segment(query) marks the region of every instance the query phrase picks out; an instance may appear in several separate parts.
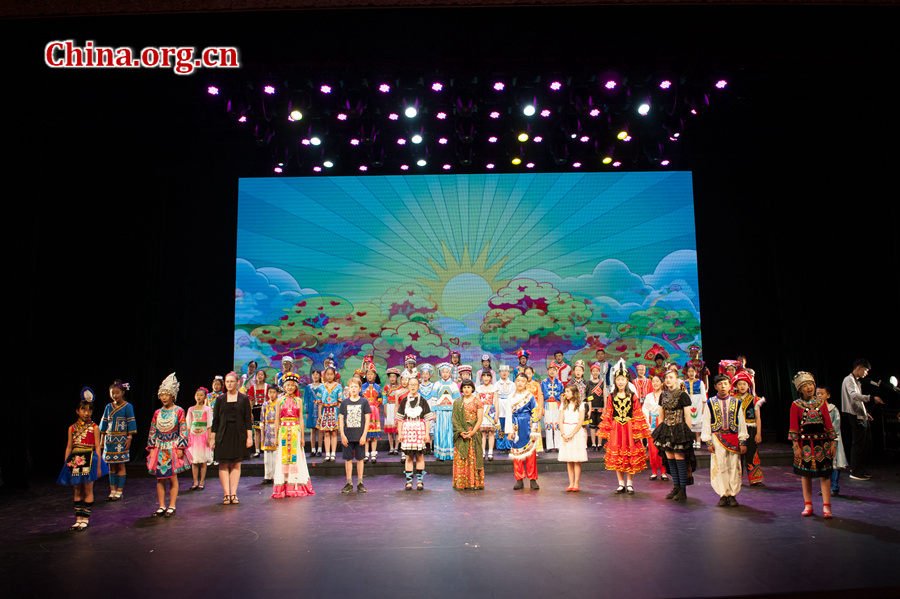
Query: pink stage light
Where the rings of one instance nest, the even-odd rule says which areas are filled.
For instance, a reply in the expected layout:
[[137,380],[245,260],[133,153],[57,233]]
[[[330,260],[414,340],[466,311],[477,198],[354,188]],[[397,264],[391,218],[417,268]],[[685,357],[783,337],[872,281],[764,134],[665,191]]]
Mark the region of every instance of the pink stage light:
[[391,86],[385,83],[381,83],[378,88],[379,92],[383,93],[387,93],[390,92]]
[[546,118],[550,116],[551,115],[551,111],[548,109],[543,109],[542,111],[541,109],[540,115],[541,117]]
[[309,146],[311,142],[310,141],[309,139],[305,138],[301,140],[301,144],[305,146]]
[[321,172],[322,170],[323,169],[319,166],[314,166],[313,169],[314,172]]
[[542,142],[542,136],[535,136],[532,140],[533,142],[538,143]]
[[664,80],[660,82],[659,87],[662,89],[666,90],[671,88],[672,84],[670,80]]
[[331,86],[324,84],[320,86],[320,92],[324,94],[329,94],[333,91],[332,90]]
[[400,167],[401,170],[405,171],[409,169],[409,165],[405,164],[402,164]]
[[390,113],[388,116],[389,119],[393,121],[395,121],[399,119],[399,115],[396,113]]
[[274,87],[270,85],[266,85],[263,89],[263,91],[267,94],[271,95],[275,93],[275,89]]
[[451,165],[449,164],[445,164],[442,166],[443,170],[449,170],[451,169]]
[[621,166],[622,163],[618,161],[612,163],[612,166],[617,168]]
[[489,117],[493,119],[497,119],[500,117],[500,113],[497,111],[492,111],[491,113],[490,111]]
[[551,90],[556,91],[560,90],[562,86],[561,82],[557,81],[553,81],[549,86]]
[[589,113],[591,117],[595,117],[599,116],[600,112],[600,110],[596,108],[594,108]]
[[616,88],[617,84],[617,82],[613,80],[609,80],[605,82],[604,87],[608,90],[612,90]]
[[442,111],[441,111],[436,114],[436,118],[440,120],[445,120],[447,117],[447,113]]
[[407,142],[408,141],[404,138],[398,138],[397,140],[397,144],[400,145],[405,145]]
[[247,117],[243,115],[236,119],[239,121],[237,122],[243,123],[247,122]]
[[505,89],[505,85],[502,81],[498,81],[493,84],[493,89],[497,91],[501,91]]
[[698,114],[696,110],[694,109],[693,109],[690,111],[692,115],[696,115]]
[[498,140],[499,139],[495,136],[491,136],[488,138],[488,142],[491,143],[496,143]]
[[282,167],[278,166],[277,166],[273,169],[275,173],[282,173],[283,171]]
[[443,88],[443,84],[439,82],[435,82],[431,85],[431,89],[436,92],[440,92]]
[[580,141],[583,143],[587,143],[590,139],[589,136],[585,136],[587,135],[580,137]]
[[219,93],[219,88],[215,86],[212,85],[207,88],[208,95],[218,95]]
[[575,162],[572,164],[573,168],[580,168],[582,165],[582,163],[580,162]]
[[486,166],[487,169],[494,169],[495,167],[494,163],[487,163]]
[[360,144],[360,140],[356,138],[351,138],[350,140],[350,144],[354,146],[358,146]]
[[532,162],[530,162],[526,164],[526,168],[532,169],[536,165]]
[[663,166],[668,166],[670,163],[670,161],[668,160],[663,160],[660,164]]
[[720,80],[715,83],[715,87],[718,89],[724,89],[727,85],[727,81],[723,79]]
[[367,171],[368,169],[366,165],[360,165],[359,168],[360,171],[363,172]]
[[448,143],[448,139],[444,137],[442,137],[438,139],[438,143],[442,145],[446,145]]
[[338,113],[336,118],[340,121],[345,121],[348,119],[348,115],[344,113]]

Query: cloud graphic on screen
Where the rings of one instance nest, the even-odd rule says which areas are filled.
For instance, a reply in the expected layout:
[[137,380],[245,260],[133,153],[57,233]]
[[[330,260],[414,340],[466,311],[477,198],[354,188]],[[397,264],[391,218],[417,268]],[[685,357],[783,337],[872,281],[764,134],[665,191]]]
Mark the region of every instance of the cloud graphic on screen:
[[656,290],[668,289],[673,292],[679,292],[694,301],[697,297],[698,282],[697,261],[696,250],[679,250],[666,255],[657,265],[653,274],[644,276],[643,281],[649,286]]
[[236,261],[235,318],[235,324],[253,324],[274,321],[302,297],[317,294],[316,289],[302,288],[292,276],[284,270],[274,267],[255,268],[253,264],[239,257]]

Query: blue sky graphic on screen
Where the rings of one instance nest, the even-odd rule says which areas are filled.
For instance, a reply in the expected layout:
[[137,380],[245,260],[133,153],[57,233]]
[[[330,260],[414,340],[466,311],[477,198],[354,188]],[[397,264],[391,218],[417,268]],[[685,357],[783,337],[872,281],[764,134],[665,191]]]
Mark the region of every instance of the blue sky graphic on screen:
[[567,360],[592,362],[597,347],[605,346],[611,360],[648,361],[661,348],[681,364],[688,359],[686,347],[701,340],[692,186],[690,172],[598,173],[385,176],[240,179],[239,188],[234,352],[236,369],[255,358],[263,368],[277,369],[284,355],[292,354],[303,375],[331,354],[344,377],[360,366],[364,355],[373,354],[379,371],[401,364],[406,353],[433,364],[448,360],[451,350],[460,350],[463,362],[479,368],[482,353],[491,354],[494,363],[516,364],[515,350],[527,348],[539,375],[556,350],[565,352]]

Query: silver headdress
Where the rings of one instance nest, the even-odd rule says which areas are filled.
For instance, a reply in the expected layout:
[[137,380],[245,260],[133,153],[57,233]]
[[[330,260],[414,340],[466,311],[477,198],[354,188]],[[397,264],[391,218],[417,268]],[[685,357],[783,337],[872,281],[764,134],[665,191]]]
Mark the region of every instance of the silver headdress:
[[165,393],[171,394],[173,398],[178,396],[177,395],[180,385],[176,377],[175,372],[173,372],[165,378],[159,387],[158,391],[158,395]]

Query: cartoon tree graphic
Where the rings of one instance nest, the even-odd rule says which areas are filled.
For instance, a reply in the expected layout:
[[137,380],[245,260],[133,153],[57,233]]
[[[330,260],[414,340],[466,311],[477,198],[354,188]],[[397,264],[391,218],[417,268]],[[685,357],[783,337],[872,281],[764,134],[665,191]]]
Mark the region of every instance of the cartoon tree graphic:
[[549,283],[542,283],[526,278],[519,278],[511,281],[487,302],[490,308],[482,322],[481,345],[485,350],[496,353],[511,352],[523,346],[533,352],[532,360],[541,361],[558,350],[566,351],[585,344],[585,332],[583,326],[590,319],[591,311],[584,302],[573,298],[571,294],[559,290]]
[[692,341],[700,332],[700,321],[688,310],[669,310],[662,306],[654,306],[648,309],[636,311],[631,314],[626,322],[618,325],[616,329],[621,338],[634,337],[644,338],[651,337],[664,340],[670,344],[677,350],[681,350],[679,343],[685,341]]
[[398,316],[403,316],[410,320],[430,321],[434,318],[438,307],[431,294],[430,290],[416,283],[406,283],[389,289],[379,298],[378,303],[387,312],[389,319]]
[[444,359],[448,357],[449,351],[443,344],[442,336],[437,332],[431,329],[427,323],[416,320],[409,320],[398,314],[389,322],[385,324],[379,337],[373,340],[371,345],[373,354],[386,360],[387,365],[402,365],[404,356],[410,353],[416,354],[420,361],[431,361],[435,359]]

